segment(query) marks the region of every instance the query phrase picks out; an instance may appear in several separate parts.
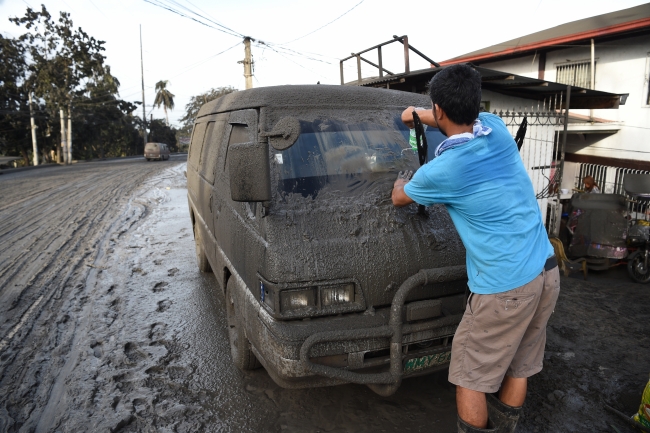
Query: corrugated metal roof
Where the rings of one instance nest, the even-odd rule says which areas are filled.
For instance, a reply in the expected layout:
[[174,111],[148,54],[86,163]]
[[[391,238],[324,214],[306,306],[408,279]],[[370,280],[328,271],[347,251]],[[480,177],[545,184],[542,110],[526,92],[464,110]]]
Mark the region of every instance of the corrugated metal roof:
[[441,62],[442,66],[457,63],[482,61],[498,57],[507,56],[515,54],[520,54],[546,47],[580,41],[598,37],[615,35],[650,29],[650,3],[635,7],[571,22],[538,32],[491,46]]
[[[553,97],[562,93],[566,94],[567,85],[503,72],[472,65],[482,75],[482,88],[510,96],[539,101]],[[398,74],[381,77],[362,79],[361,84],[357,81],[346,83],[346,86],[379,87],[384,87],[388,86],[392,89],[418,93],[425,93],[430,79],[446,67],[437,68],[429,68],[410,72],[409,74]],[[570,109],[618,108],[621,95],[576,87],[572,87]]]

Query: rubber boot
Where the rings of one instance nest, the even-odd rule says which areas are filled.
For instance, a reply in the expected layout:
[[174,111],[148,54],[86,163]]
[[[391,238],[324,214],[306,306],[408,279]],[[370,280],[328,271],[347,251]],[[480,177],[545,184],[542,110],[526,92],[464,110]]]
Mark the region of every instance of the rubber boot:
[[500,431],[493,427],[492,422],[488,419],[488,428],[484,429],[475,427],[468,424],[464,421],[458,415],[457,421],[458,433],[500,433]]
[[501,402],[494,394],[486,394],[488,414],[490,419],[498,429],[498,433],[514,433],[520,414],[522,407],[513,407]]

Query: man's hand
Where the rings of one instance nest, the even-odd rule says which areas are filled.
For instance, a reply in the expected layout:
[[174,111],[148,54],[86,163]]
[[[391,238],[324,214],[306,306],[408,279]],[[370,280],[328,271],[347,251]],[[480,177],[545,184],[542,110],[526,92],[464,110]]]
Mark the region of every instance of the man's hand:
[[404,171],[400,171],[397,178],[394,183],[394,185],[391,196],[393,204],[397,207],[401,207],[405,206],[414,202],[410,197],[408,197],[404,191],[404,186],[409,182],[413,175],[413,171],[408,170]]
[[413,129],[414,127],[413,115],[412,114],[416,107],[410,106],[404,110],[401,116],[402,121],[409,129]]
[[417,108],[410,106],[404,110],[401,116],[402,122],[410,129],[414,128],[413,115],[413,111],[416,111],[422,123],[433,127],[437,127],[437,124],[433,115],[432,109]]
[[402,179],[406,181],[406,182],[410,181],[413,175],[413,171],[409,170],[404,170],[406,171],[400,171],[398,174],[397,180]]

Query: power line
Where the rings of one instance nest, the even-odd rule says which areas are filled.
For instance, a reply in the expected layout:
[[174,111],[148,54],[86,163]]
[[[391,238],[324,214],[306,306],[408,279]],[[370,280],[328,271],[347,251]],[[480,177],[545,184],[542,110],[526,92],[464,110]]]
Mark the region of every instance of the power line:
[[[211,17],[207,17],[196,12],[174,0],[162,0],[163,1],[167,1],[171,2],[184,9],[190,13],[208,21],[227,30],[237,34],[242,37],[244,37],[244,35],[220,23],[215,19]],[[206,15],[210,15],[193,4],[187,0],[187,2]]]
[[366,0],[361,0],[360,2],[344,13],[333,20],[322,26],[298,38],[291,40],[291,41],[280,44],[281,45],[288,44],[294,42],[310,35],[335,22],[353,10],[365,1]]
[[266,45],[269,49],[275,52],[279,55],[287,60],[288,60],[304,69],[305,69],[315,74],[320,76],[322,78],[328,78],[323,75],[304,66],[285,56],[280,52],[274,49],[275,48],[269,45]]
[[[245,35],[232,29],[193,10],[175,0],[142,0],[146,2],[192,20],[207,27],[214,29],[233,36],[245,38]],[[330,64],[332,63],[323,60],[317,59],[306,54],[289,48],[283,47],[278,44],[267,42],[251,37],[252,40],[259,44],[271,47],[272,46],[278,50],[282,50],[286,54],[292,54],[304,57],[309,60]],[[335,21],[365,1],[363,0],[352,8],[334,20]],[[315,53],[309,53],[315,56],[322,56]],[[214,24],[220,27],[216,27],[208,23]],[[187,12],[186,13],[178,9],[179,8]],[[323,26],[324,27],[332,23],[331,22]],[[189,16],[188,13],[195,16]]]
[[[142,0],[153,5],[167,10],[171,12],[196,22],[205,26],[236,37],[243,37],[243,35],[233,31],[215,22],[215,24],[220,27],[216,27],[191,16],[189,16],[174,8],[162,2],[162,0]],[[195,15],[202,17],[200,14],[192,13]],[[210,20],[203,17],[204,20],[211,21]]]
[[238,43],[218,53],[192,65],[183,71],[169,78],[175,78],[185,73],[194,68],[203,64],[224,53],[240,45],[240,41]]
[[279,50],[283,50],[284,54],[295,56],[300,56],[313,61],[329,64],[333,64],[327,61],[314,58],[307,55],[301,52],[294,50],[275,44],[268,43],[261,41],[257,41],[258,46],[262,45],[266,46],[270,48],[272,47],[277,49],[273,51]]

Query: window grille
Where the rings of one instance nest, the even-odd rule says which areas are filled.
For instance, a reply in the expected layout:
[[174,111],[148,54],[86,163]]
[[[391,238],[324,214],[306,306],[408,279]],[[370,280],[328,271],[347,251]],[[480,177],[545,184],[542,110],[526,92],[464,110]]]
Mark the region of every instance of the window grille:
[[589,89],[591,88],[591,65],[590,61],[577,63],[567,64],[557,66],[557,75],[556,82],[563,84]]

